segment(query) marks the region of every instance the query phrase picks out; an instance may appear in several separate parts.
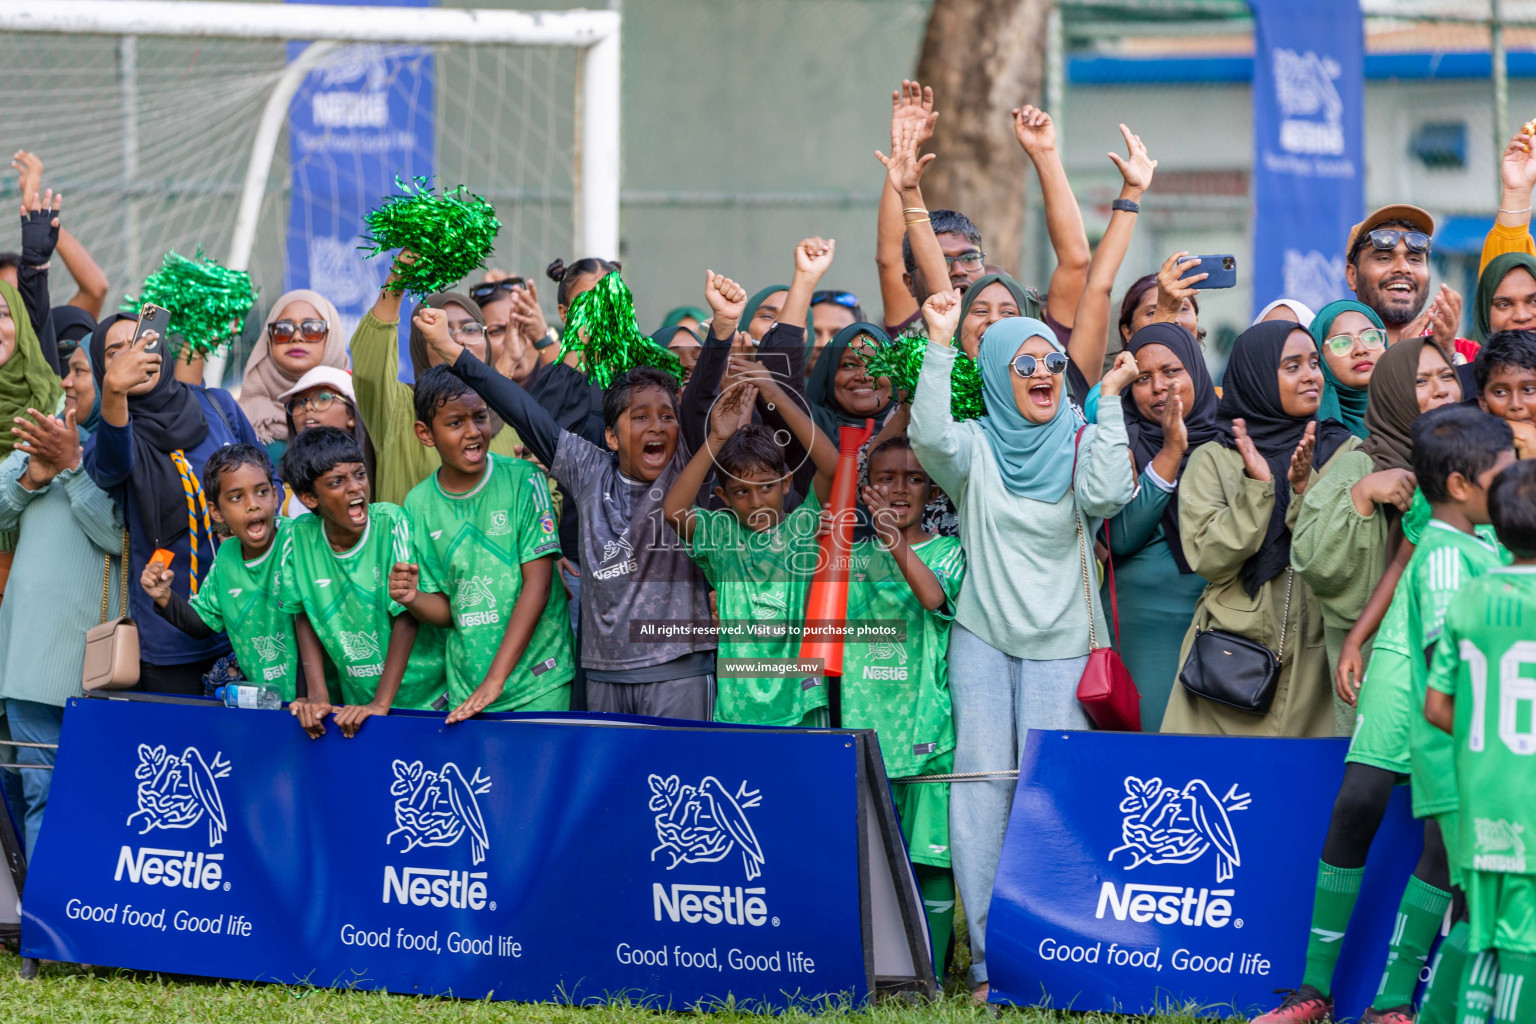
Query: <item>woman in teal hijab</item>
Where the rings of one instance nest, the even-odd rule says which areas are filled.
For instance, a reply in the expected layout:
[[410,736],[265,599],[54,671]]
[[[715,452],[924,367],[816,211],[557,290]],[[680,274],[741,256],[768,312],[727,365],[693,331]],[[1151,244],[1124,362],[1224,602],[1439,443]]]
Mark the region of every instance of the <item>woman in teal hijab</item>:
[[1387,333],[1383,322],[1373,309],[1355,300],[1339,300],[1326,305],[1315,314],[1310,330],[1318,349],[1324,380],[1324,389],[1317,415],[1318,420],[1336,419],[1357,437],[1364,438],[1368,433],[1365,426],[1369,382],[1376,363],[1387,348]]
[[1493,334],[1510,329],[1531,329],[1536,326],[1536,257],[1522,252],[1503,253],[1491,260],[1479,277],[1473,308],[1475,339],[1484,344]]
[[[968,357],[975,359],[982,335],[996,322],[1010,317],[1029,318],[1040,322],[1041,310],[1040,303],[1020,282],[1005,274],[987,274],[967,288],[962,298],[959,343],[962,350]],[[1048,331],[1048,337],[1055,337]]]
[[[754,343],[761,342],[762,338],[777,320],[789,290],[786,285],[770,285],[753,294],[748,300],[743,310],[739,329],[744,330],[752,339]],[[808,311],[806,322],[806,343],[808,351],[814,342],[814,325]]]

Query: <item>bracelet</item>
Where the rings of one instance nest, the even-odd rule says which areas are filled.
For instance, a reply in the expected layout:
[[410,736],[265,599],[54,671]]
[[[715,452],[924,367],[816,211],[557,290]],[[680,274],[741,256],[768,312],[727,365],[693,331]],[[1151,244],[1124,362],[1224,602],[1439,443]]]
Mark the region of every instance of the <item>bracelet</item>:
[[1510,214],[1512,215],[1527,214],[1531,213],[1531,207],[1520,210],[1509,210],[1499,209],[1498,214]]
[[905,214],[918,213],[926,215],[930,212],[927,208],[914,207],[912,208],[904,208],[901,213]]
[[911,226],[923,223],[931,223],[931,218],[926,216],[912,220],[905,221],[906,225]]
[[1138,214],[1140,210],[1140,206],[1137,201],[1118,198],[1112,201],[1111,206],[1112,210]]

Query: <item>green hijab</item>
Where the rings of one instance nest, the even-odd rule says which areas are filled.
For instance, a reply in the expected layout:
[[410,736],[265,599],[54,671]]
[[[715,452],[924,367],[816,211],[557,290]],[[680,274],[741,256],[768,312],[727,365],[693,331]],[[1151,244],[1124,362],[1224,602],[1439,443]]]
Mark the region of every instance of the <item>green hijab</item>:
[[1473,310],[1475,340],[1485,344],[1493,333],[1491,326],[1491,308],[1494,295],[1506,275],[1516,268],[1523,268],[1536,279],[1536,257],[1522,252],[1503,253],[1491,260],[1478,279]]
[[[868,323],[856,323],[843,329],[828,343],[813,369],[807,384],[805,393],[815,425],[836,442],[839,426],[863,426],[866,417],[845,410],[837,400],[835,394],[835,378],[844,353],[850,344],[861,337],[868,337],[876,345],[890,345],[890,338],[879,326]],[[881,408],[870,416],[878,426],[882,425],[894,404],[889,399]]]
[[[743,310],[742,316],[737,329],[746,332],[757,310],[768,297],[779,292],[788,292],[788,286],[780,285],[770,285],[753,294],[748,300]],[[814,344],[814,323],[808,308],[805,327],[806,331],[806,347],[808,356]]]
[[1364,438],[1369,435],[1365,424],[1369,393],[1368,388],[1356,388],[1343,384],[1331,370],[1324,347],[1334,320],[1343,312],[1356,312],[1362,314],[1377,328],[1385,329],[1383,322],[1374,310],[1362,303],[1352,300],[1338,300],[1323,306],[1313,317],[1310,330],[1318,350],[1324,381],[1324,387],[1317,418],[1321,420],[1334,419],[1340,422],[1356,437]]
[[1007,274],[987,274],[969,286],[962,297],[960,320],[962,327],[975,300],[985,288],[995,283],[1001,283],[1012,296],[1019,310],[1019,317],[1037,320],[1043,319],[1040,302],[1019,282]]
[[656,333],[660,333],[676,326],[685,318],[692,317],[701,324],[707,322],[711,317],[710,313],[697,307],[681,306],[673,309],[666,314]]
[[[33,408],[51,416],[56,412],[63,394],[61,381],[44,359],[39,343],[20,293],[8,283],[0,280],[0,297],[9,309],[14,333],[14,345],[10,355],[0,367],[0,416],[6,424],[25,414],[27,409]],[[0,454],[9,454],[14,448],[14,437],[8,429],[0,432]]]

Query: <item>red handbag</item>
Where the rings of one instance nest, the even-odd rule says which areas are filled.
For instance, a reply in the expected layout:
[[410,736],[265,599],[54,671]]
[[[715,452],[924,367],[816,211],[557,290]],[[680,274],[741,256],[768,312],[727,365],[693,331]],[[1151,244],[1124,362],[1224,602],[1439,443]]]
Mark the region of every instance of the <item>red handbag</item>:
[[[1093,612],[1086,540],[1082,525],[1081,515],[1074,505],[1074,513],[1077,517],[1082,573],[1090,625],[1090,653],[1076,692],[1077,699],[1096,728],[1101,730],[1141,732],[1140,695],[1130,673],[1113,647],[1097,646],[1095,618]],[[1115,588],[1112,555],[1105,546],[1115,638],[1119,644],[1118,603]]]

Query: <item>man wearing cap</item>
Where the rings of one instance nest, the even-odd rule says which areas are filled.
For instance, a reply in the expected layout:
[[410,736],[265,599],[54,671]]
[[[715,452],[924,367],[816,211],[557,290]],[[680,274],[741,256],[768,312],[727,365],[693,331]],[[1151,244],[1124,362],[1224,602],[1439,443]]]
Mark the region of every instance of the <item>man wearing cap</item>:
[[1346,281],[1358,300],[1374,310],[1388,329],[1388,345],[1402,338],[1430,334],[1447,350],[1453,349],[1469,360],[1477,346],[1456,337],[1462,310],[1462,297],[1443,282],[1433,301],[1425,308],[1429,285],[1429,259],[1434,220],[1426,211],[1412,205],[1396,204],[1379,208],[1350,230],[1347,247]]

